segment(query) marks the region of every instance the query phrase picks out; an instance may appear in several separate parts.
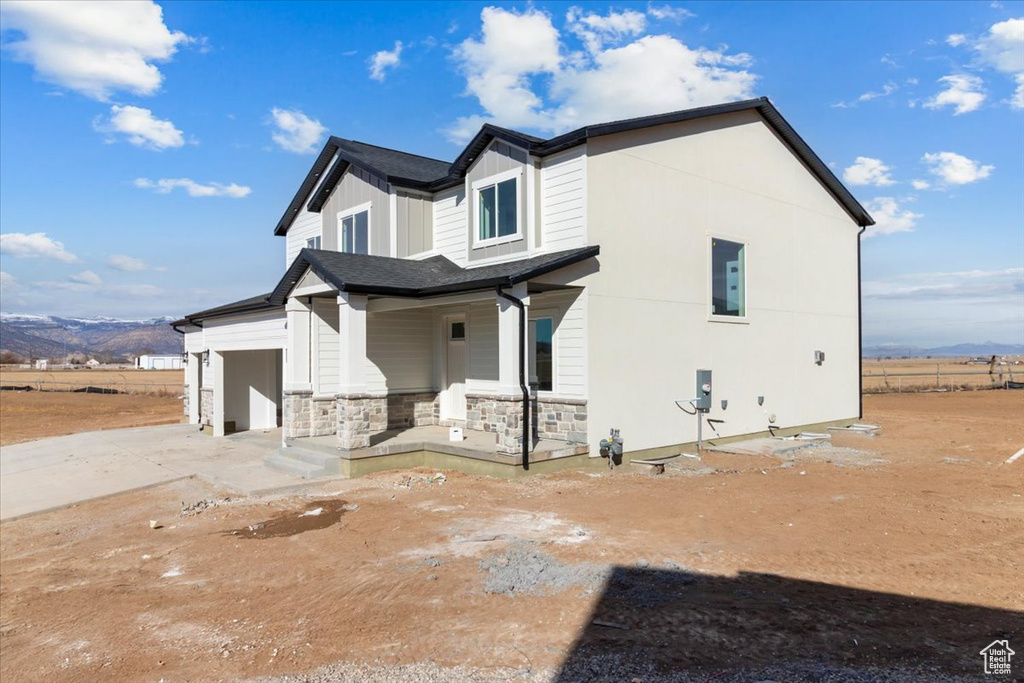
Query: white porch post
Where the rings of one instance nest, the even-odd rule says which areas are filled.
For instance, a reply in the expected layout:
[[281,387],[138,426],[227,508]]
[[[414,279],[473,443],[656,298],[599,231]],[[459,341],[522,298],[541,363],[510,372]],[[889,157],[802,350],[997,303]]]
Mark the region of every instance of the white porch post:
[[370,438],[372,414],[380,411],[379,400],[371,399],[367,393],[365,365],[367,361],[366,348],[366,319],[367,299],[365,295],[342,293],[338,295],[339,317],[339,376],[337,402],[337,435],[339,448],[351,451],[370,446]]
[[340,394],[361,394],[366,392],[365,377],[366,351],[366,319],[367,299],[365,295],[343,293],[338,294],[339,318],[339,351],[340,369],[338,390]]
[[310,348],[311,306],[297,298],[289,298],[286,303],[287,327],[287,347],[285,357],[285,391],[312,391],[310,374],[311,367]]
[[186,382],[188,386],[188,420],[189,424],[198,424],[200,419],[201,401],[200,382],[201,384],[201,354],[188,352],[187,356],[186,377]]
[[212,424],[214,437],[225,436],[225,396],[226,388],[223,353],[211,350],[210,355],[211,367],[213,378],[213,415]]
[[[521,396],[522,392],[519,380],[519,335],[526,332],[520,329],[518,308],[511,302],[495,294],[498,311],[498,375],[499,393],[503,395]],[[521,300],[527,308],[527,320],[529,301],[526,283],[519,283],[506,292]]]

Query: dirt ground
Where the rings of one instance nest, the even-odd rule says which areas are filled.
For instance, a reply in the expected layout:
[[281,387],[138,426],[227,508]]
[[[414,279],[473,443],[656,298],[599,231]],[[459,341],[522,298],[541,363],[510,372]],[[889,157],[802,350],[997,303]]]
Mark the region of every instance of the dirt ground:
[[102,429],[109,429],[177,423],[183,419],[181,399],[174,397],[111,395],[59,392],[42,392],[0,391],[0,446],[49,437]]
[[[449,472],[407,471],[323,484],[300,495],[238,500],[190,480],[2,524],[0,528],[0,679],[7,681],[193,681],[240,680],[309,672],[333,662],[367,663],[374,681],[398,678],[398,665],[431,666],[429,679],[486,680],[496,672],[509,672],[506,680],[632,680],[605,666],[610,658],[654,671],[631,679],[650,681],[682,673],[703,680],[936,680],[949,675],[980,675],[982,647],[1005,637],[1018,652],[1024,643],[1024,459],[1003,463],[1024,444],[1024,391],[867,396],[865,420],[883,425],[881,436],[838,435],[832,445],[775,457],[709,453],[652,477],[632,470],[573,472],[507,482]],[[761,677],[728,678],[738,671],[769,672]],[[452,675],[455,666],[474,667],[474,675]],[[906,679],[881,674],[904,669],[914,672]]]
[[1004,381],[1024,381],[1024,365],[1015,364],[1024,359],[1017,357],[1006,357],[1007,364],[998,366],[991,375],[988,364],[966,364],[967,358],[907,359],[893,359],[883,360],[866,358],[861,361],[864,391],[914,391],[957,388],[988,388],[995,385],[1003,386]]
[[66,391],[88,386],[113,389],[122,393],[145,394],[181,395],[184,385],[184,370],[141,370],[130,368],[79,368],[39,370],[5,366],[0,371],[0,384],[7,386],[22,386],[27,385],[44,390],[61,390]]

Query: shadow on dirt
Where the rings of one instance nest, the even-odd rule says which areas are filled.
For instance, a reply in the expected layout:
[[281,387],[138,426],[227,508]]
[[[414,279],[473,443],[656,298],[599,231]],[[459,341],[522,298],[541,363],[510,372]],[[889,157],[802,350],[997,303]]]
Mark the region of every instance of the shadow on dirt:
[[555,682],[640,679],[645,681],[736,680],[781,680],[792,681],[959,680],[961,676],[979,676],[984,669],[980,651],[994,640],[1009,639],[1009,645],[1024,644],[1024,613],[856,589],[766,574],[742,572],[735,577],[708,576],[687,571],[614,567],[585,629],[574,643]]
[[337,523],[349,508],[344,500],[323,500],[311,503],[301,510],[284,512],[270,519],[241,528],[225,531],[222,535],[258,540],[293,536],[309,531],[324,529],[332,526]]

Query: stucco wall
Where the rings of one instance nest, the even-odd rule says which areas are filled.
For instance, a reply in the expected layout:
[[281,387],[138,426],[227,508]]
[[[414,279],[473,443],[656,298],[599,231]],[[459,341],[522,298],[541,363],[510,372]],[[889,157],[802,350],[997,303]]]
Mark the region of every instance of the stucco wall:
[[[695,369],[714,370],[713,407],[709,417],[726,421],[717,427],[722,436],[766,430],[771,412],[781,428],[858,416],[858,374],[857,225],[753,111],[598,138],[588,142],[588,240],[601,246],[600,271],[588,277],[589,431],[592,451],[611,427],[621,428],[627,451],[695,441],[697,420],[676,408],[672,400],[695,396]],[[747,320],[743,323],[709,322],[710,235],[746,243]],[[814,364],[814,350],[824,350],[827,360],[820,366]]]

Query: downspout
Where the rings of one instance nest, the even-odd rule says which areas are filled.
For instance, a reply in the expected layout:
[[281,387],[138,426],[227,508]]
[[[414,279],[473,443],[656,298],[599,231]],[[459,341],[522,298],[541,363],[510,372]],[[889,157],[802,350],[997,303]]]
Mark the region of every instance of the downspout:
[[863,353],[862,349],[863,341],[862,318],[861,268],[861,238],[867,227],[866,224],[860,228],[858,233],[857,250],[857,268],[858,300],[858,390],[859,412],[858,419],[863,419]]
[[527,352],[525,348],[527,327],[526,316],[526,309],[523,301],[514,296],[503,291],[500,284],[496,288],[497,295],[512,303],[519,311],[519,381],[523,396],[523,426],[522,449],[522,466],[524,470],[529,470],[529,447],[532,437],[530,417],[531,413],[530,392],[527,382],[525,357]]

